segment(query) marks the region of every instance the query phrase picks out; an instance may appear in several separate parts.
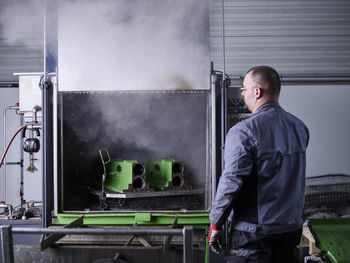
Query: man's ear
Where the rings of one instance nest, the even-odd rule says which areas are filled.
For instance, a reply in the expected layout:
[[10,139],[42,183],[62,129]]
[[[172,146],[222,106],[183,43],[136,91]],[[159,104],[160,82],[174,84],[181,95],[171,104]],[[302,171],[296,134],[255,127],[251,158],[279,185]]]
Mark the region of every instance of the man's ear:
[[255,88],[255,93],[256,99],[257,99],[261,98],[263,94],[263,90],[260,88]]

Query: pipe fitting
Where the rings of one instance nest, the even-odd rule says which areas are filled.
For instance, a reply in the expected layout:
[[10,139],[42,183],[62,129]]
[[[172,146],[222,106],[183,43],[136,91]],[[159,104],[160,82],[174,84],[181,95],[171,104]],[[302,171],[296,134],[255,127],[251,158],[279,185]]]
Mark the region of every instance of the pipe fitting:
[[13,209],[12,205],[8,204],[0,204],[0,208],[7,208],[8,210],[8,218],[12,218]]

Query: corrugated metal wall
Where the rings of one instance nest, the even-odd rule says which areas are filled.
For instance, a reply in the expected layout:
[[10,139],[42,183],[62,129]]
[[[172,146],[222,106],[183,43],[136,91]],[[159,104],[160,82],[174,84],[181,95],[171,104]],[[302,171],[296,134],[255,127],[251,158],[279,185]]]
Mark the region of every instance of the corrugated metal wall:
[[[0,24],[0,82],[18,82],[18,76],[13,76],[13,73],[18,72],[43,72],[43,45],[38,44],[36,45],[32,43],[34,41],[30,40],[27,44],[24,40],[17,43],[9,43],[7,38],[2,32]],[[38,32],[36,37],[42,38],[42,34]]]
[[[225,59],[226,73],[230,75],[238,75],[243,76],[248,69],[255,65],[269,65],[275,67],[282,75],[350,75],[350,0],[238,0],[225,0],[225,47],[226,54]],[[223,70],[222,16],[222,0],[210,0],[210,22],[211,58],[217,70]]]
[[[281,74],[290,75],[349,75],[350,67],[350,0],[240,0],[225,0],[225,18],[226,72],[231,75],[242,75],[252,66],[266,64],[277,68]],[[25,72],[42,71],[43,65],[43,57],[42,46],[25,46],[24,44],[8,45],[0,27],[0,81],[17,81],[12,72]],[[211,59],[215,64],[215,68],[219,70],[223,68],[222,49],[222,0],[210,0],[210,23]]]

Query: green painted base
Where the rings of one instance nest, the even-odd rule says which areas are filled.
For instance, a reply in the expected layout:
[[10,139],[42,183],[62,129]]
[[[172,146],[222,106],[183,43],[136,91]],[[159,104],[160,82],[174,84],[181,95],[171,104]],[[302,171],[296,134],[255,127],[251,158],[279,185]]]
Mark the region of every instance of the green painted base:
[[210,224],[209,217],[209,213],[187,214],[173,214],[151,213],[99,213],[73,214],[59,213],[55,219],[54,217],[52,223],[56,225],[67,225],[81,216],[84,215],[84,225],[132,225],[136,224],[141,225],[171,225],[177,216],[177,224],[180,225],[206,226]]
[[343,219],[310,219],[309,223],[309,227],[314,237],[315,237],[316,245],[322,252],[322,253],[330,262],[335,263],[344,263],[349,262],[350,256],[350,218],[345,218]]
[[[205,239],[207,240],[207,235],[209,227],[210,222],[208,213],[188,214],[173,214],[151,213],[91,213],[81,214],[83,213],[75,214],[60,213],[51,221],[55,225],[66,225],[70,223],[83,215],[84,215],[83,222],[84,225],[93,226],[125,226],[137,224],[137,225],[162,226],[171,226],[177,216],[177,225],[183,226],[186,225],[190,225],[194,227],[206,227],[206,234]],[[206,242],[205,259],[205,263],[209,263],[209,251],[208,242]]]

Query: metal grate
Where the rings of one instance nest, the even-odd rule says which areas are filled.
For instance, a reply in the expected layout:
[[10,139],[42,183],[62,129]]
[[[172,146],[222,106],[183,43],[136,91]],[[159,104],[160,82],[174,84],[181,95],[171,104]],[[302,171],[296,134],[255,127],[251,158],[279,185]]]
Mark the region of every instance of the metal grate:
[[11,46],[7,45],[4,41],[0,40],[0,82],[18,81],[18,76],[13,76],[13,73],[20,72],[39,72],[43,71],[43,48],[40,46],[31,46],[17,45]]
[[326,175],[314,177],[307,178],[306,182],[305,203],[306,207],[310,206],[319,205],[325,205],[350,204],[350,175],[345,175],[342,174],[338,175]]
[[[249,68],[255,65],[270,65],[276,68],[281,74],[288,75],[348,75],[350,70],[350,15],[350,0],[336,1],[323,0],[305,1],[297,0],[273,1],[249,1],[225,0],[225,60],[226,70],[229,75],[244,75]],[[211,59],[219,70],[223,68],[222,17],[222,0],[210,0],[210,23]]]

